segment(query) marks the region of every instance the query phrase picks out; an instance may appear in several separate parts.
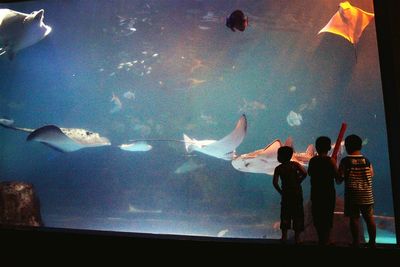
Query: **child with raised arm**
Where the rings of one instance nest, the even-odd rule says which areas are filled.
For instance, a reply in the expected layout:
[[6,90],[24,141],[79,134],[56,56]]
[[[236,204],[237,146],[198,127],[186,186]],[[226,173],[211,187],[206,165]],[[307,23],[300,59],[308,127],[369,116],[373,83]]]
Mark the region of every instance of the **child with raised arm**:
[[353,240],[353,246],[359,246],[360,223],[359,219],[361,213],[367,227],[369,237],[369,241],[368,243],[370,247],[375,247],[376,231],[376,226],[373,215],[374,213],[373,207],[374,201],[372,186],[372,178],[374,174],[372,165],[368,159],[361,154],[362,140],[359,136],[353,134],[346,137],[345,142],[345,146],[348,156],[342,159],[339,166],[340,183],[344,181],[345,189],[345,207],[344,214],[350,218],[350,228]]
[[336,197],[335,184],[335,180],[338,181],[338,170],[336,166],[336,161],[328,155],[329,150],[331,150],[331,141],[329,137],[325,136],[319,136],[314,143],[318,154],[309,160],[308,169],[308,173],[310,177],[311,187],[311,207],[313,222],[313,224],[317,232],[319,245],[329,245],[330,241],[330,233],[333,226],[333,221]]
[[[307,175],[307,173],[303,166],[298,163],[291,160],[293,153],[293,149],[288,146],[283,146],[278,149],[277,159],[281,164],[275,168],[273,178],[273,186],[281,195],[281,212],[280,216],[281,220],[280,224],[280,228],[282,232],[281,241],[286,243],[287,237],[287,231],[292,228],[295,232],[295,243],[300,244],[300,234],[304,229],[304,218],[303,195],[301,184]],[[280,179],[281,185],[278,183]]]

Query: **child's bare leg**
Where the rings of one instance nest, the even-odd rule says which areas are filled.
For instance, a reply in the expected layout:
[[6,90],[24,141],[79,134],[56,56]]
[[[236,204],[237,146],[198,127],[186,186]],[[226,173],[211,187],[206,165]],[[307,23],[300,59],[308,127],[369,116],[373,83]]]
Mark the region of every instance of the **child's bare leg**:
[[359,222],[359,218],[357,217],[350,217],[350,228],[353,240],[353,246],[359,246],[359,233],[360,229]]
[[376,245],[376,225],[373,216],[365,216],[364,219],[366,223],[367,228],[369,237],[369,242],[370,247],[375,247]]

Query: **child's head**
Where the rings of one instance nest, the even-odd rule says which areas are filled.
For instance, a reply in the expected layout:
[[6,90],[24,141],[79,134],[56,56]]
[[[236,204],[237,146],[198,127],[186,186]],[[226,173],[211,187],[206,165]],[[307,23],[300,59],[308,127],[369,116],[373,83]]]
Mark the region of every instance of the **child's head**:
[[315,146],[318,153],[318,154],[327,153],[331,148],[331,139],[329,137],[325,136],[321,136],[316,139]]
[[293,148],[288,146],[283,146],[278,149],[278,152],[277,159],[280,163],[284,163],[289,162],[292,157],[293,153]]
[[362,139],[358,136],[354,134],[350,135],[345,138],[345,146],[347,154],[351,154],[355,152],[356,151],[361,150],[362,146]]

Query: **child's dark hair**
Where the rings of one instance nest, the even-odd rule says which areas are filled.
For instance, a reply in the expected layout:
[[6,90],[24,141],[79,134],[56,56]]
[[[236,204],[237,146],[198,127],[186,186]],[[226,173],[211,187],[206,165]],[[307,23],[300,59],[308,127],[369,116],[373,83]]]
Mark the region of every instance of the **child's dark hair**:
[[315,143],[316,149],[318,153],[319,154],[323,153],[327,153],[331,148],[331,139],[329,137],[325,136],[321,136],[317,138]]
[[284,163],[289,162],[292,157],[293,153],[293,148],[288,146],[283,146],[278,149],[278,154],[277,159],[280,163]]
[[346,151],[349,155],[350,154],[358,150],[361,150],[362,146],[362,139],[357,135],[353,134],[348,136],[345,138],[345,145]]

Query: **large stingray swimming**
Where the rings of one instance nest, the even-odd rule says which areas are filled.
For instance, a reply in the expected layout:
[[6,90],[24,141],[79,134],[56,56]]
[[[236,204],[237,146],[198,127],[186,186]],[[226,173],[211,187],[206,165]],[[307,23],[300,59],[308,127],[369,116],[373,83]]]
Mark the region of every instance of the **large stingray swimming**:
[[[264,148],[248,153],[240,155],[234,158],[231,163],[234,168],[240,171],[244,172],[257,173],[261,173],[269,175],[273,175],[275,167],[276,167],[280,164],[277,159],[277,152],[279,148],[283,145],[294,147],[293,146],[291,138],[288,138],[284,144],[278,139],[275,140],[268,145]],[[307,166],[310,159],[315,155],[314,146],[309,144],[305,152],[294,152],[291,160],[298,162],[304,166]]]
[[240,145],[244,138],[246,134],[247,130],[247,117],[243,114],[238,121],[234,130],[223,138],[219,140],[197,140],[193,138],[188,137],[187,135],[183,134],[185,146],[187,152],[197,151],[214,157],[226,160],[231,160],[236,157],[235,149]]
[[211,139],[203,140],[198,140],[191,138],[185,134],[183,134],[184,140],[166,139],[148,139],[132,140],[131,146],[137,144],[141,142],[154,142],[158,141],[167,142],[179,142],[184,143],[186,151],[189,153],[195,151],[214,157],[226,160],[231,160],[236,157],[236,153],[235,149],[240,145],[244,138],[246,134],[247,130],[247,117],[243,114],[237,122],[234,130],[224,137],[218,140]]
[[[288,138],[283,145],[278,138],[262,149],[261,149],[248,153],[237,156],[231,162],[233,167],[239,171],[253,173],[261,173],[269,175],[273,175],[275,168],[280,164],[277,159],[277,151],[282,145],[293,147],[293,142],[291,138]],[[307,167],[310,160],[316,153],[314,146],[310,143],[304,152],[294,152],[291,160],[300,163],[302,166]],[[342,126],[336,144],[332,145],[331,152],[327,155],[335,157],[339,163],[343,153],[344,141],[342,141],[343,135],[346,128]]]
[[46,37],[51,32],[52,28],[43,22],[44,16],[44,11],[43,9],[27,14],[8,9],[0,9],[0,55],[6,54],[11,61],[16,53],[20,50],[33,45]]
[[110,141],[106,137],[102,137],[97,133],[92,132],[85,129],[75,128],[62,128],[55,125],[46,125],[42,127],[35,129],[17,127],[13,126],[13,121],[5,119],[0,119],[0,125],[6,128],[29,133],[26,141],[34,141],[42,143],[58,151],[63,152],[71,152],[79,150],[83,148],[104,146],[111,145]]
[[354,45],[356,60],[357,56],[356,46],[364,30],[370,22],[374,17],[374,13],[367,12],[359,8],[353,6],[347,1],[339,3],[338,11],[334,14],[330,20],[318,33],[319,34],[326,32],[338,35],[344,38]]

